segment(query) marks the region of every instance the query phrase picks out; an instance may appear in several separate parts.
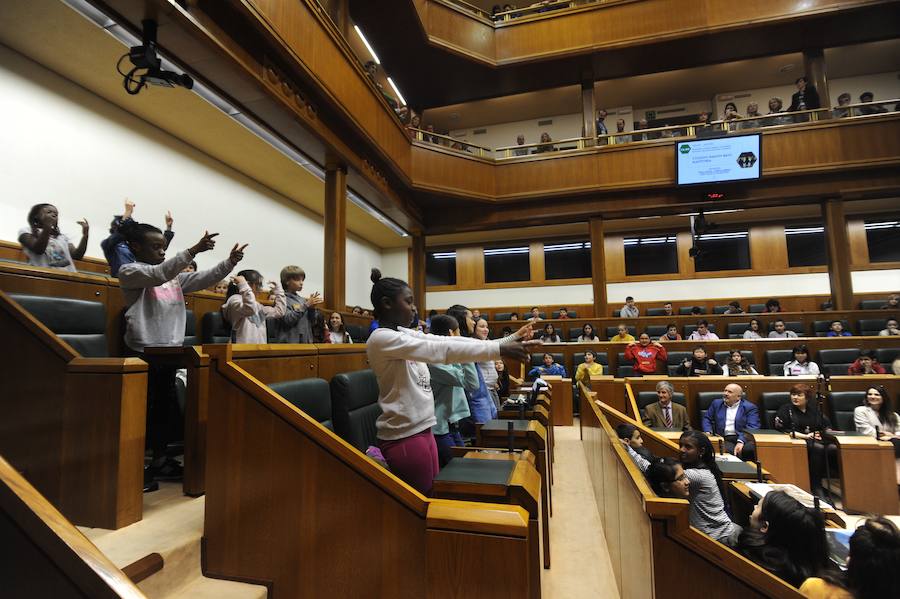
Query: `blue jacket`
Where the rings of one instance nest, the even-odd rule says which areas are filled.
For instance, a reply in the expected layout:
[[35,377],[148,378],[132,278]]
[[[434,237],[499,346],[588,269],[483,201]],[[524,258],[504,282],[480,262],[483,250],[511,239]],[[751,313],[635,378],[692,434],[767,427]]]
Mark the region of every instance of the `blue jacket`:
[[481,370],[475,364],[478,380],[478,388],[472,391],[466,390],[466,395],[468,400],[470,413],[472,418],[475,423],[482,424],[498,418],[498,411],[491,395],[486,386]]
[[[745,442],[744,431],[749,430],[757,430],[761,427],[758,408],[751,402],[742,399],[739,404],[735,420],[735,431],[740,442]],[[723,399],[719,398],[714,401],[703,415],[702,426],[704,432],[713,432],[719,435],[724,435],[727,408]]]
[[[123,235],[117,231],[101,241],[101,247],[105,257],[110,267],[110,275],[117,278],[119,269],[122,265],[132,263],[136,261],[134,256]],[[174,236],[173,232],[167,229],[163,234],[166,241],[166,249]],[[129,218],[115,220],[119,228],[124,224],[133,220]]]
[[545,375],[566,377],[566,370],[561,364],[553,363],[549,368],[542,364],[531,369],[528,374],[528,378],[537,378]]

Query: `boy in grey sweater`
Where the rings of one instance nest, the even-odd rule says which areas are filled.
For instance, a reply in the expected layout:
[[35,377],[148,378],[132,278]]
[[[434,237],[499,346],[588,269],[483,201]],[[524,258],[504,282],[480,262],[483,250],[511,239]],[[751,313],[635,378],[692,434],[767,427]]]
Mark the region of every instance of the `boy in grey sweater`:
[[285,315],[270,319],[275,323],[276,337],[278,343],[315,343],[312,331],[312,324],[316,317],[315,306],[321,304],[323,300],[318,292],[314,293],[308,298],[304,298],[299,294],[305,281],[305,271],[298,266],[291,265],[283,268],[280,274],[281,283],[285,292],[286,304]]
[[118,273],[120,285],[127,303],[125,342],[129,348],[148,363],[148,407],[146,435],[152,450],[153,460],[144,473],[144,488],[151,491],[154,480],[176,479],[181,477],[182,469],[174,460],[166,461],[165,450],[176,427],[174,420],[178,412],[175,383],[176,367],[157,363],[143,353],[147,346],[182,346],[184,339],[186,312],[183,294],[204,289],[214,284],[230,272],[243,257],[244,246],[234,245],[228,258],[212,269],[200,272],[181,273],[197,254],[214,248],[216,233],[206,233],[196,245],[179,253],[173,258],[165,260],[166,240],[160,230],[148,224],[136,224],[128,228],[126,239],[137,261],[122,265]]

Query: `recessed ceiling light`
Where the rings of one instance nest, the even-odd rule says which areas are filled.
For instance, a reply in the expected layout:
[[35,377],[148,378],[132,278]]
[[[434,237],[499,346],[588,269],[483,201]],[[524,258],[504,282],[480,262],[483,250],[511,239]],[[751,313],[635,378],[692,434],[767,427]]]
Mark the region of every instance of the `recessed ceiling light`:
[[795,65],[792,63],[784,65],[779,69],[780,72],[785,73],[789,72],[795,69]]

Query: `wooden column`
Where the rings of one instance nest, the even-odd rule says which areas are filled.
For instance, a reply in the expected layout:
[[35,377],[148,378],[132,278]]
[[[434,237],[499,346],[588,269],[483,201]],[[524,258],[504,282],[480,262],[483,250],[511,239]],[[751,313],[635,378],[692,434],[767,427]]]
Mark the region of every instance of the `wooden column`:
[[843,203],[840,199],[829,199],[822,203],[822,210],[825,227],[825,234],[828,257],[828,270],[833,306],[835,310],[849,310],[853,308],[853,294],[851,274],[849,259],[849,238],[846,222]]
[[[813,50],[807,50],[803,52],[805,74],[808,85],[814,85],[819,95],[820,103],[820,108],[827,108],[831,106],[827,80],[826,67],[823,50],[821,49],[815,49]],[[821,114],[820,118],[830,118],[831,112]]]
[[596,318],[608,316],[607,301],[607,293],[605,259],[604,228],[604,223],[602,217],[594,217],[589,220],[591,251],[594,314]]
[[593,80],[584,80],[581,85],[582,106],[583,114],[583,136],[589,139],[585,145],[592,146],[596,145],[596,131],[595,118],[596,114],[594,92],[594,84]]
[[409,256],[411,275],[409,283],[411,287],[420,318],[423,320],[427,314],[426,305],[426,257],[425,238],[424,234],[414,234],[412,238],[412,247]]
[[324,251],[325,260],[324,269],[324,300],[333,310],[346,310],[346,239],[347,235],[346,220],[346,166],[329,160],[326,166],[325,188]]

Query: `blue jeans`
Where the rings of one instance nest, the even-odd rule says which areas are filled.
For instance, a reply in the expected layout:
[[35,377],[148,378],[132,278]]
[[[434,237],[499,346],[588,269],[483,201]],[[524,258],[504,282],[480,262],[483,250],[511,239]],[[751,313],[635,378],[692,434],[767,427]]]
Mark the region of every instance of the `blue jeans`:
[[434,436],[438,451],[439,464],[442,469],[452,458],[451,447],[461,447],[465,446],[464,440],[460,434],[456,424],[450,424],[450,432],[443,434],[435,434]]

